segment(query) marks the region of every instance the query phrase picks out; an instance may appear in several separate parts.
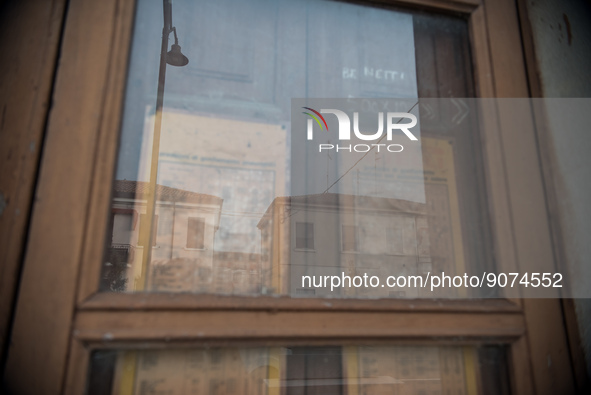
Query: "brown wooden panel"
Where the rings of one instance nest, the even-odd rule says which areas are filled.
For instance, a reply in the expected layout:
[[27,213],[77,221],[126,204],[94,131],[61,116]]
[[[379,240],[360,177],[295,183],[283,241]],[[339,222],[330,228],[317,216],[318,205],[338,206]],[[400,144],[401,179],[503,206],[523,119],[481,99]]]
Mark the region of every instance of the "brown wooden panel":
[[527,74],[530,93],[531,97],[538,98],[543,96],[538,64],[536,57],[532,29],[529,16],[527,2],[526,0],[516,0],[518,7],[518,11],[522,37],[524,50],[524,56],[527,69]]
[[489,48],[491,55],[491,61],[494,71],[495,97],[529,97],[525,66],[523,60],[523,50],[519,28],[519,23],[516,4],[514,0],[483,0],[486,18],[486,22],[488,26]]
[[[553,138],[547,124],[546,114],[538,106],[534,106],[535,124],[539,147],[539,154],[542,159],[540,163],[543,173],[543,178],[548,204],[548,210],[556,261],[558,270],[564,272],[568,271],[566,264],[568,260],[568,253],[564,237],[562,217],[560,212],[559,197],[564,189],[563,181],[555,172],[557,161]],[[573,373],[575,377],[577,390],[581,393],[587,391],[590,385],[590,379],[587,374],[587,366],[581,341],[573,299],[562,299],[562,307],[573,369]],[[544,96],[539,73],[539,67],[534,44],[532,28],[529,15],[529,6],[526,0],[517,0],[518,10],[524,49],[524,55],[530,92],[531,96],[536,98]]]
[[[78,269],[82,240],[85,233],[91,182],[93,178],[95,151],[98,133],[103,119],[98,115],[108,111],[110,103],[104,100],[110,66],[119,64],[110,60],[116,39],[117,23],[123,19],[128,29],[132,8],[130,3],[70,1],[62,46],[60,67],[58,71],[42,161],[36,201],[34,207],[14,324],[12,341],[7,360],[6,377],[8,390],[15,393],[56,394],[61,392],[70,341],[69,337],[78,277]],[[100,168],[101,159],[96,161]]]
[[213,310],[217,309],[232,310],[257,310],[280,311],[306,310],[345,311],[403,311],[440,312],[444,311],[485,313],[489,312],[506,313],[512,312],[517,313],[521,312],[521,307],[505,299],[461,300],[448,300],[444,301],[422,300],[389,299],[369,300],[311,299],[284,297],[262,297],[206,295],[182,293],[176,294],[160,294],[156,293],[140,294],[106,293],[97,293],[80,305],[80,309],[85,311],[102,310],[128,310],[132,309],[151,310]]
[[[114,38],[111,42],[111,61],[105,83],[107,88],[104,107],[100,121],[100,131],[97,139],[93,173],[91,179],[91,190],[84,243],[80,266],[80,275],[78,280],[77,301],[82,301],[98,290],[101,268],[100,264],[106,245],[111,241],[106,236],[106,218],[110,218],[110,211],[111,187],[117,154],[117,149],[119,141],[119,132],[126,78],[126,71],[128,64],[128,54],[131,43],[132,25],[135,4],[135,0],[122,0],[119,5],[116,21],[117,23]],[[134,212],[134,221],[138,221],[137,212]]]
[[[497,115],[491,106],[484,106],[481,112],[480,133],[484,163],[484,176],[487,188],[487,199],[490,215],[489,215],[495,254],[495,262],[497,269],[501,272],[509,272],[517,270],[517,265],[515,253],[515,242],[512,229],[512,222],[506,178],[507,171],[505,163],[501,136],[499,130]],[[470,32],[472,47],[474,73],[476,84],[477,96],[483,98],[494,97],[496,90],[494,83],[493,68],[488,40],[486,17],[484,7],[480,7],[471,14],[470,21]],[[521,304],[521,299],[515,299],[514,303]]]
[[83,394],[87,385],[87,374],[89,366],[89,361],[90,351],[80,342],[74,339],[71,339],[69,355],[66,370],[67,368],[67,373],[65,385],[63,393],[69,395]]
[[527,335],[532,366],[532,370],[536,388],[536,394],[570,394],[575,393],[575,384],[572,367],[562,314],[560,299],[524,299],[525,318],[528,330]]
[[491,56],[488,44],[488,35],[485,17],[484,7],[481,6],[472,13],[469,20],[471,44],[473,58],[474,76],[476,84],[476,96],[480,98],[495,97],[495,89],[492,71]]
[[391,339],[400,338],[415,339],[435,336],[439,338],[458,337],[476,338],[487,337],[515,339],[523,335],[525,330],[523,318],[520,314],[502,314],[442,313],[438,314],[420,313],[362,313],[352,314],[345,312],[257,312],[241,311],[177,312],[164,311],[160,312],[124,311],[116,312],[98,312],[80,312],[75,319],[74,328],[74,337],[83,341],[138,341],[172,339],[180,341],[207,339],[253,339],[262,338],[267,340],[291,338],[320,339],[353,338],[374,338]]
[[0,191],[0,351],[3,355],[12,311],[27,230],[42,144],[47,113],[50,105],[50,98],[64,12],[65,0],[39,2],[3,1],[0,7],[0,49],[4,56],[0,66]]
[[[510,133],[503,124],[499,124],[507,174],[507,187],[517,262],[527,265],[533,262],[543,271],[556,272],[555,259],[548,215],[547,202],[541,172],[537,136],[532,117],[531,109],[524,107],[523,117],[511,118],[511,121],[520,122],[520,133]],[[532,371],[536,386],[536,393],[542,394],[561,393],[573,393],[574,383],[560,299],[535,300],[526,298],[523,302],[528,331],[529,348],[531,355]],[[511,0],[495,1],[486,0],[484,5],[489,34],[489,41],[496,97],[528,97],[529,93],[516,2]],[[500,119],[507,119],[500,108]],[[530,229],[537,229],[533,234]]]
[[511,344],[510,353],[508,357],[510,361],[509,366],[513,394],[522,394],[527,395],[536,393],[535,390],[531,367],[530,355],[528,343],[526,337],[523,337]]
[[591,388],[590,379],[587,374],[587,365],[582,344],[581,334],[579,332],[578,318],[576,312],[574,299],[562,299],[562,304],[565,320],[565,324],[568,335],[568,342],[573,369],[573,373],[576,381],[576,388],[579,393],[583,393]]

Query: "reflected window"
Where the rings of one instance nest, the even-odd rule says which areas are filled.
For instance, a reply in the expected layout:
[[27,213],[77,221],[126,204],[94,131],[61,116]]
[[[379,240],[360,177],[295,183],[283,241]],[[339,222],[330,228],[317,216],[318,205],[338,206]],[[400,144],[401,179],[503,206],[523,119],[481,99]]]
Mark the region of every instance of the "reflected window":
[[314,224],[309,222],[296,222],[296,249],[314,250]]
[[135,223],[137,220],[137,215],[135,210],[129,209],[113,208],[112,221],[112,227],[111,242],[113,245],[122,244],[130,244],[130,240],[132,239],[135,228]]
[[95,351],[92,355],[87,395],[128,394],[201,394],[298,395],[307,394],[330,395],[360,394],[369,395],[394,394],[453,395],[510,395],[510,384],[507,369],[506,349],[502,347],[462,347],[396,346],[384,345],[362,345],[311,347],[203,348],[158,350]]
[[342,369],[343,365],[341,347],[294,347],[286,349],[286,370],[285,379],[281,383],[286,389],[286,395],[298,395],[304,393],[330,395],[340,395],[344,393],[343,373]]
[[187,240],[186,247],[193,249],[205,249],[205,219],[197,217],[189,217],[188,219]]

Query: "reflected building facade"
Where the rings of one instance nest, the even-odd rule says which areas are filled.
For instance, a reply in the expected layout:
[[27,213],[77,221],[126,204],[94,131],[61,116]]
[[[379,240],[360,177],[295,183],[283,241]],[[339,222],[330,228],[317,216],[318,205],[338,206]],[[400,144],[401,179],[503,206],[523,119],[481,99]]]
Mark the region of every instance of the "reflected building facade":
[[152,228],[152,252],[150,265],[142,274],[142,259],[144,246],[139,245],[140,229],[149,225],[149,217],[145,213],[149,183],[123,180],[119,180],[114,183],[111,224],[111,232],[107,239],[110,243],[105,259],[106,269],[103,276],[103,287],[119,291],[131,291],[139,289],[141,283],[145,283],[147,290],[154,291],[185,292],[209,288],[214,276],[213,263],[213,246],[215,234],[218,230],[223,200],[218,197],[157,185],[156,192],[156,205]]
[[[259,223],[262,239],[262,265],[265,278],[275,293],[306,297],[323,296],[358,298],[419,297],[417,287],[400,288],[356,286],[351,279],[356,276],[376,276],[383,282],[389,276],[422,276],[432,270],[427,219],[427,209],[426,204],[397,199],[327,193],[323,194],[276,198]],[[333,290],[323,282],[324,276],[337,276],[344,279],[345,287],[338,287]]]
[[[233,251],[218,248],[216,241],[220,227],[224,199],[219,197],[158,185],[156,192],[156,205],[152,228],[152,255],[148,265],[143,267],[144,246],[140,244],[140,232],[151,225],[145,208],[149,183],[119,180],[114,185],[110,231],[102,276],[102,289],[120,292],[148,291],[153,292],[179,292],[252,295],[285,295],[296,297],[377,298],[415,298],[439,296],[452,297],[458,296],[456,289],[447,287],[432,292],[408,281],[403,285],[390,286],[386,282],[390,277],[409,276],[426,281],[428,274],[456,275],[458,262],[453,255],[453,230],[447,223],[444,207],[430,199],[425,203],[389,198],[329,193],[275,198],[255,226],[244,231],[248,234],[259,233],[260,246],[257,252]],[[370,282],[357,283],[355,278],[375,277],[379,279],[379,287]],[[342,280],[332,288],[325,276],[337,276]]]
[[144,290],[154,292],[181,292],[235,294],[261,294],[261,277],[260,254],[215,250],[215,237],[220,227],[223,199],[219,197],[158,185],[156,192],[156,205],[152,228],[152,253],[150,263],[146,269],[142,268],[143,246],[139,244],[141,231],[150,226],[149,218],[146,214],[148,183],[123,180],[117,180],[114,185],[111,222],[102,280],[102,289],[123,292]]

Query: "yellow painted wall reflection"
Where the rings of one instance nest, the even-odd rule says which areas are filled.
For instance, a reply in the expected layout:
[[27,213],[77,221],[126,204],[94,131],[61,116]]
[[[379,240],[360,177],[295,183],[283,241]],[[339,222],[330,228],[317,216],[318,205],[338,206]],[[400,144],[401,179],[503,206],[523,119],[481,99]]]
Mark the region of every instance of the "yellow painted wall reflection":
[[441,395],[445,394],[464,395],[476,395],[481,393],[479,379],[481,369],[475,347],[373,346],[347,346],[342,348],[302,347],[214,348],[186,350],[152,350],[119,352],[115,368],[112,393],[119,395],[135,395],[157,393],[172,395],[191,394],[249,394],[286,395],[304,393],[342,394],[355,395],[408,394]]

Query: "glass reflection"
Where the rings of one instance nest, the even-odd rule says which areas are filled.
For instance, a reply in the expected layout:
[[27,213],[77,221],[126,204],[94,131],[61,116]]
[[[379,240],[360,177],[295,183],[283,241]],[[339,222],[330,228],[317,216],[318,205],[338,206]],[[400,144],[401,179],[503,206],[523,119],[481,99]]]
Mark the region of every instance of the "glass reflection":
[[[294,157],[291,98],[333,97],[334,98],[397,97],[415,100],[433,87],[447,82],[449,95],[471,96],[466,21],[327,1],[176,1],[172,12],[184,53],[191,59],[183,68],[169,67],[161,107],[158,100],[159,43],[163,14],[159,2],[138,2],[116,179],[100,289],[111,292],[194,292],[238,295],[277,295],[350,298],[414,298],[426,295],[418,287],[330,289],[304,285],[302,279],[344,273],[345,277],[364,274],[384,279],[389,275],[425,276],[429,271],[459,274],[489,266],[486,226],[480,187],[473,181],[481,174],[470,119],[441,128],[441,121],[432,115],[442,113],[425,107],[415,110],[421,119],[421,139],[413,167],[392,162],[386,155],[370,155],[360,163],[337,162],[330,154],[311,165],[309,160],[305,174],[314,175],[325,190],[325,181],[356,164],[356,168],[334,188],[318,192],[314,187],[300,191],[300,163]],[[425,50],[430,45],[434,50],[440,40],[453,44],[455,59],[438,58],[434,63]],[[441,289],[427,297],[463,297],[454,289]]]
[[178,350],[100,351],[93,353],[88,388],[88,395],[126,394],[251,394],[286,395],[309,394],[362,394],[367,395],[390,394],[416,394],[431,395],[448,394],[463,395],[510,394],[506,365],[505,349],[501,347],[451,347],[387,346],[217,348]]

